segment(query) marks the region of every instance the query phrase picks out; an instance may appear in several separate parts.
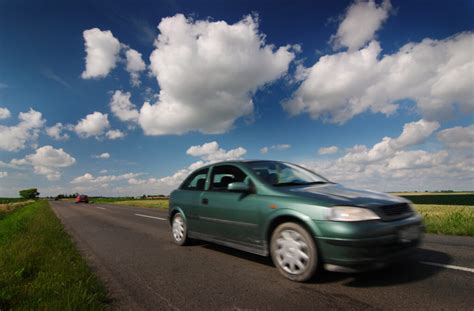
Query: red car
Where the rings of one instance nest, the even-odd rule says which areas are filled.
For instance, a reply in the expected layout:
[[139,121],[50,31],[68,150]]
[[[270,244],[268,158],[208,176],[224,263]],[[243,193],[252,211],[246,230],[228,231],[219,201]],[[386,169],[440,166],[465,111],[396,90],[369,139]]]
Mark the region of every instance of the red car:
[[75,200],[75,203],[89,203],[89,200],[87,195],[78,195]]

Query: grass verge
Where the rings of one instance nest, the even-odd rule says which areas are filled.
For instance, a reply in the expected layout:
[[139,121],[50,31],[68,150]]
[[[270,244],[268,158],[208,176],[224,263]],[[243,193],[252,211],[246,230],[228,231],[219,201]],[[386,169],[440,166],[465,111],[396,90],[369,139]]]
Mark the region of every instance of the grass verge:
[[453,235],[474,236],[474,206],[444,205],[415,204],[415,208],[423,217],[427,233]]
[[0,220],[0,310],[20,309],[25,310],[73,310],[77,309],[92,310],[102,310],[107,308],[106,301],[106,291],[81,257],[74,245],[46,201],[37,201],[10,212]]

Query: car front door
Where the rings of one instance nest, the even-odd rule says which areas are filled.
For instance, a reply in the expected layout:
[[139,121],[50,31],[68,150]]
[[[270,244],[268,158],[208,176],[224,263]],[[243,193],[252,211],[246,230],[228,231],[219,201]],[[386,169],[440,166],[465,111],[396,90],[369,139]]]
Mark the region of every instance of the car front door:
[[185,214],[187,221],[188,231],[195,231],[199,232],[201,224],[198,220],[198,211],[201,205],[201,199],[203,192],[205,188],[209,168],[204,168],[194,173],[187,178],[180,187],[179,201],[175,204],[182,208]]
[[213,167],[209,181],[209,187],[208,191],[203,192],[201,204],[199,211],[199,220],[203,225],[204,233],[218,239],[250,246],[260,245],[263,243],[259,239],[259,230],[260,216],[258,200],[258,195],[254,192],[231,192],[227,190],[228,185],[233,182],[244,182],[251,186],[253,184],[249,177],[240,169],[236,166],[232,165],[221,165]]

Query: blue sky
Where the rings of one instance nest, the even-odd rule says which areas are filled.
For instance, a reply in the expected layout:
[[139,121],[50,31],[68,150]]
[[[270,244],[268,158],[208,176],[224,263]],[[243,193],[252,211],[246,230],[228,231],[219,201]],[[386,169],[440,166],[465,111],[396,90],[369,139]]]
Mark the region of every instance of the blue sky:
[[473,1],[457,1],[447,4],[440,1],[334,1],[325,3],[313,1],[163,1],[67,1],[0,1],[0,189],[0,196],[16,196],[19,189],[34,186],[44,195],[78,192],[100,195],[136,195],[144,193],[168,193],[194,168],[209,162],[237,158],[287,160],[305,165],[332,180],[356,187],[385,191],[454,189],[473,190],[474,86]]

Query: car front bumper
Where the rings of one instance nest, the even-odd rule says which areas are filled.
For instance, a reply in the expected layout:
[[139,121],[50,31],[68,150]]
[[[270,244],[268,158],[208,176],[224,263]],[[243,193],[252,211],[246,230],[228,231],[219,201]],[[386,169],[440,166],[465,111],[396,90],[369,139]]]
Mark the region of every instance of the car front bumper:
[[389,222],[379,221],[355,222],[345,222],[317,221],[316,223],[321,232],[316,238],[321,257],[325,264],[332,266],[349,267],[354,270],[364,270],[368,268],[381,266],[390,262],[406,258],[421,242],[424,229],[420,216],[416,214],[407,218]]

